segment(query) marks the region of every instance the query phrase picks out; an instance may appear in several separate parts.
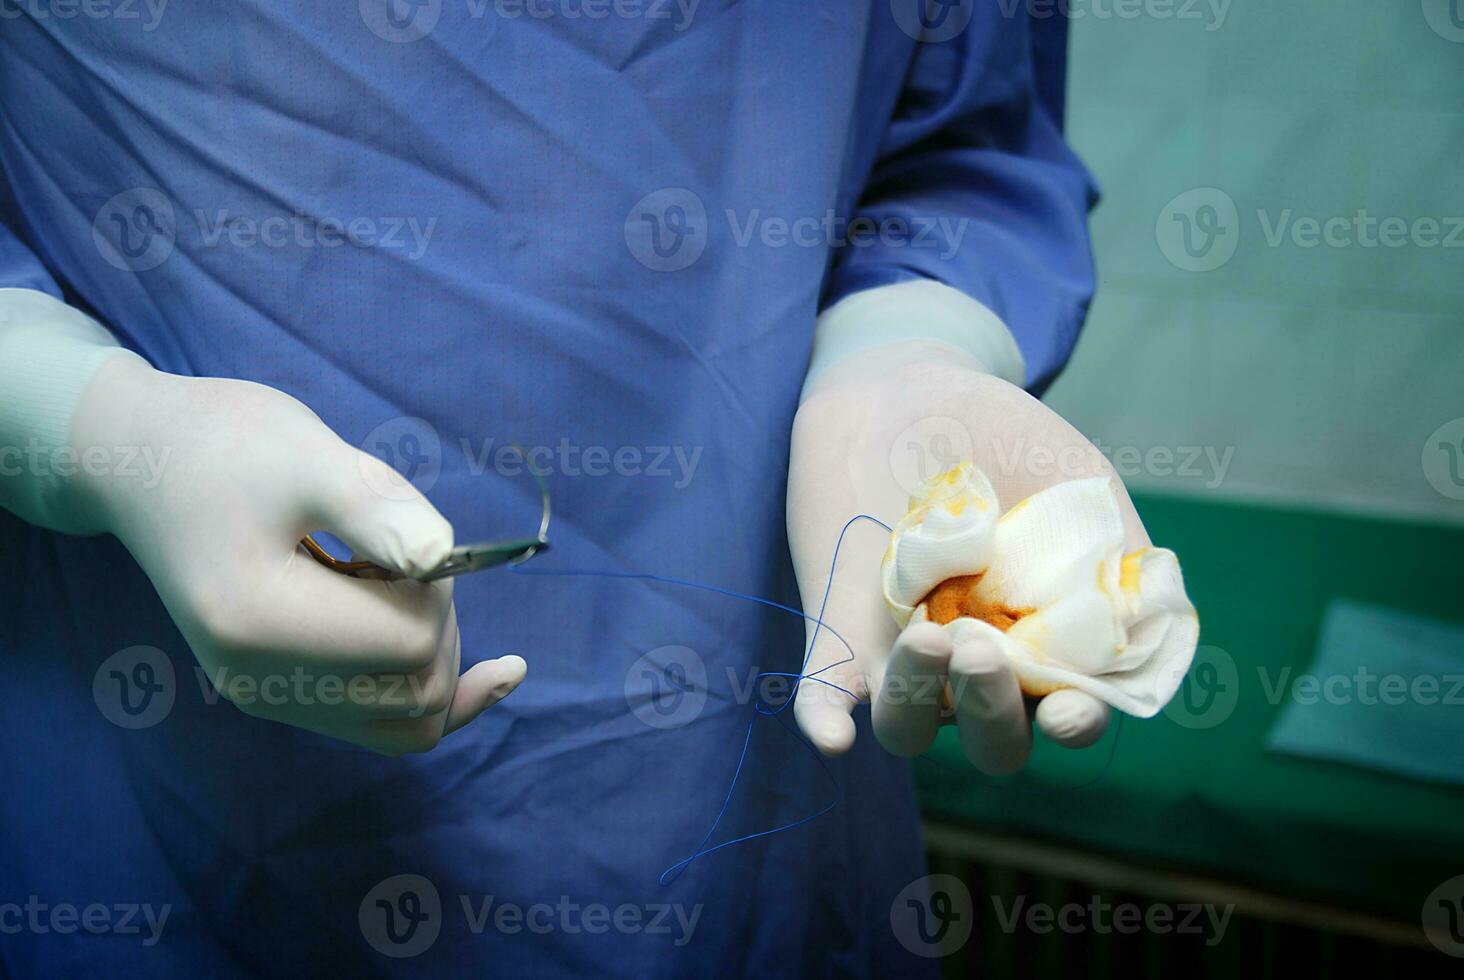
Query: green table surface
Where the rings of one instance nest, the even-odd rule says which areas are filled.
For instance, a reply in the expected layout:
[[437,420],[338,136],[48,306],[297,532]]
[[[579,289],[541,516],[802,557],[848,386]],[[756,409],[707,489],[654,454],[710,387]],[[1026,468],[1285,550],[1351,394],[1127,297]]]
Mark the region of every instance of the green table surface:
[[1206,702],[1202,691],[1191,691],[1191,706],[1210,705],[1204,712],[1142,720],[1127,717],[1096,746],[1078,751],[1061,749],[1039,738],[1029,767],[1012,777],[987,778],[965,764],[953,728],[914,767],[927,818],[1046,840],[1179,870],[1206,873],[1307,898],[1415,921],[1428,894],[1444,880],[1464,872],[1464,788],[1430,784],[1343,764],[1311,761],[1266,751],[1265,735],[1288,701],[1274,692],[1285,666],[1303,674],[1311,663],[1323,611],[1332,598],[1345,596],[1448,619],[1463,618],[1464,530],[1173,498],[1135,500],[1156,544],[1176,549],[1202,623],[1200,644],[1222,665],[1233,661],[1234,675],[1216,674],[1232,698]]

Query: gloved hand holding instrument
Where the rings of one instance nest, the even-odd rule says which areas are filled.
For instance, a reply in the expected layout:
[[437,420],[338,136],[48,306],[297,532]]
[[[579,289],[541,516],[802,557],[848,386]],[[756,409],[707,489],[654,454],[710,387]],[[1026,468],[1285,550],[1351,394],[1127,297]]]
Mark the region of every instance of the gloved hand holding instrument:
[[[167,375],[121,347],[101,325],[46,293],[3,288],[0,307],[0,447],[22,447],[43,465],[13,468],[0,481],[0,505],[35,524],[71,534],[116,534],[145,571],[194,654],[223,695],[249,714],[307,729],[392,755],[428,749],[511,692],[525,676],[526,663],[516,655],[478,663],[459,676],[461,652],[450,575],[508,560],[522,560],[546,546],[543,536],[488,549],[453,550],[453,529],[431,504],[379,460],[344,442],[307,407],[280,391],[251,382]],[[262,679],[301,672],[314,681],[343,685],[348,697],[267,702],[234,698],[235,682],[257,692]],[[321,529],[336,536],[381,573],[348,563],[343,575],[327,567],[302,540]],[[144,450],[166,463],[156,485],[109,461]],[[400,489],[387,497],[374,488],[390,484]]]

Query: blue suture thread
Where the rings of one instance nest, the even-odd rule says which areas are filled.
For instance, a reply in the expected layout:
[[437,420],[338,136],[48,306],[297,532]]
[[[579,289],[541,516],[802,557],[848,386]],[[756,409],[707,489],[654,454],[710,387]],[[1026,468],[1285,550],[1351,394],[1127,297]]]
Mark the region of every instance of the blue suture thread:
[[[836,630],[823,621],[830,595],[839,553],[848,529],[858,521],[868,521],[890,532],[891,526],[869,515],[861,514],[849,519],[841,530],[835,546],[824,594],[816,617],[773,600],[704,583],[651,573],[617,572],[588,569],[530,569],[518,564],[508,566],[511,573],[526,576],[593,577],[648,581],[690,588],[761,604],[815,623],[815,628],[798,673],[765,671],[755,676],[754,683],[766,677],[790,677],[795,679],[788,695],[778,707],[770,709],[760,702],[754,705],[755,713],[749,722],[737,763],[722,804],[714,820],[692,854],[668,867],[657,879],[662,886],[670,884],[696,860],[731,846],[797,828],[833,810],[843,800],[840,787],[822,754],[797,730],[789,726],[780,715],[795,700],[798,687],[804,680],[811,680],[843,692],[860,705],[867,702],[846,689],[817,675],[855,659],[852,647]],[[745,767],[754,727],[758,716],[772,716],[807,749],[827,778],[834,792],[834,798],[821,809],[802,818],[774,828],[733,838],[708,847],[708,842],[724,818]],[[846,648],[849,656],[809,674],[807,668],[820,631],[826,629]],[[1093,781],[1069,788],[1091,785],[1103,777],[1111,765],[1118,741],[1116,732],[1105,767]]]
[[[722,804],[714,820],[692,854],[664,870],[657,880],[664,886],[671,883],[696,860],[727,847],[790,830],[814,820],[835,808],[843,798],[838,784],[822,755],[802,734],[789,727],[779,715],[795,700],[798,685],[807,678],[841,691],[858,703],[866,703],[852,692],[815,675],[855,659],[852,647],[837,631],[823,622],[840,550],[849,527],[859,520],[868,520],[890,532],[890,526],[868,515],[856,515],[843,525],[834,550],[827,584],[817,618],[770,599],[702,583],[649,573],[619,572],[579,569],[529,569],[522,566],[508,566],[516,575],[583,576],[641,580],[677,585],[755,602],[816,623],[798,675],[787,672],[760,672],[754,680],[754,684],[765,676],[796,677],[787,697],[773,710],[760,703],[754,705],[755,712],[749,723],[735,769]],[[806,747],[829,781],[834,793],[833,799],[817,812],[778,827],[730,839],[709,847],[708,843],[726,814],[745,766],[754,726],[759,715],[773,716]],[[849,657],[828,665],[811,675],[806,672],[819,631],[825,628],[846,648]]]

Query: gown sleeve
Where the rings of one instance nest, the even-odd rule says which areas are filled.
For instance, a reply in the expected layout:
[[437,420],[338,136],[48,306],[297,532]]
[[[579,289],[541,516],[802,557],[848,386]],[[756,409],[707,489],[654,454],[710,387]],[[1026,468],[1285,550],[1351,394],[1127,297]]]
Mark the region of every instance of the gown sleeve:
[[[880,228],[899,221],[909,230],[907,239],[842,249],[827,281],[820,306],[826,311],[854,293],[915,280],[940,282],[976,302],[1011,332],[1021,356],[1013,379],[1040,394],[1071,355],[1096,284],[1086,219],[1098,196],[1093,179],[1063,139],[1067,22],[1062,16],[1036,18],[1001,4],[976,4],[972,21],[955,39],[918,43],[895,110],[856,211]],[[920,326],[892,324],[890,329],[918,331]],[[948,308],[935,317],[950,319]]]

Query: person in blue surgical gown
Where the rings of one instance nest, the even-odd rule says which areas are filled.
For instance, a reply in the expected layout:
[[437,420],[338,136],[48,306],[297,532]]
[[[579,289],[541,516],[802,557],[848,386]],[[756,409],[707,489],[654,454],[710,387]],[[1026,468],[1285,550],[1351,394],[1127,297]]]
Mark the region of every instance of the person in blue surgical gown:
[[[444,976],[916,975],[933,971],[924,866],[909,767],[943,722],[956,724],[973,765],[994,774],[1021,766],[1034,736],[1087,746],[1105,729],[1108,709],[1074,691],[1027,703],[1001,661],[895,630],[878,594],[881,528],[849,519],[864,512],[889,523],[940,464],[976,457],[1009,503],[1065,475],[1012,463],[1011,447],[1040,446],[1104,473],[1102,457],[1036,399],[1072,350],[1094,284],[1085,225],[1096,191],[1062,138],[1065,23],[995,3],[862,0],[624,2],[415,0],[77,5],[53,0],[0,0],[0,770],[0,971],[7,975],[409,973]],[[456,543],[533,534],[541,510],[534,471],[550,491],[552,549],[519,568],[421,582]],[[887,675],[963,681],[956,712],[911,697],[870,714]],[[396,574],[350,578],[313,561],[298,542],[317,531]],[[796,615],[728,592],[825,613],[820,635]]]

